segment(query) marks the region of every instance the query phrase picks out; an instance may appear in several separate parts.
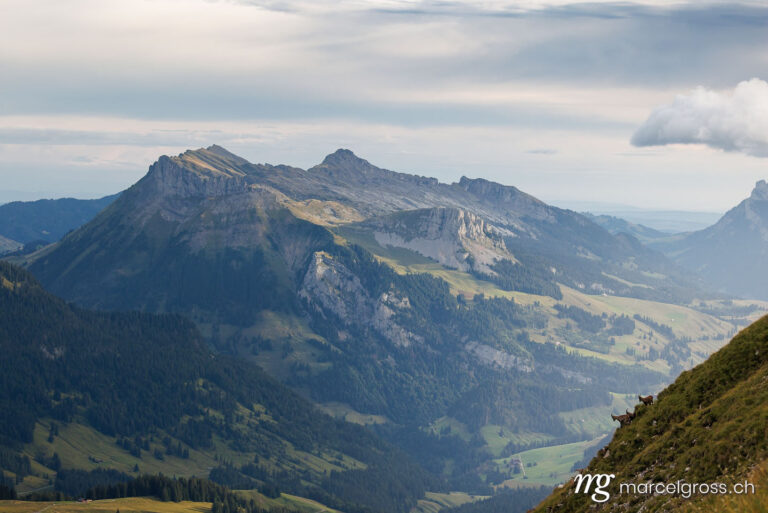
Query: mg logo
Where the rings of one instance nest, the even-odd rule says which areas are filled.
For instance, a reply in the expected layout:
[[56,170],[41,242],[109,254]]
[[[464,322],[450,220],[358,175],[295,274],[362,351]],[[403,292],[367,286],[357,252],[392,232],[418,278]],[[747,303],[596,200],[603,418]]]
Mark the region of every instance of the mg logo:
[[605,502],[610,498],[610,494],[606,490],[610,483],[615,478],[614,474],[578,474],[573,478],[576,485],[575,493],[581,493],[588,494],[592,489],[593,481],[595,485],[591,498],[595,502],[601,503]]

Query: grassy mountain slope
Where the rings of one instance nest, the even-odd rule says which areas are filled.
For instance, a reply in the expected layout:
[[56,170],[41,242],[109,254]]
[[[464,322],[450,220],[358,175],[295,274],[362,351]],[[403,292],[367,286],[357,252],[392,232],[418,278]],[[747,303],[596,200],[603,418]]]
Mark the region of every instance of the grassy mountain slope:
[[[713,300],[682,306],[629,297],[589,294],[582,290],[558,284],[550,277],[545,280],[537,280],[535,275],[529,275],[530,283],[539,294],[506,290],[479,273],[446,266],[420,253],[417,244],[425,241],[413,235],[395,239],[382,237],[381,220],[375,219],[375,230],[367,230],[356,224],[335,227],[334,232],[348,241],[363,247],[400,274],[423,273],[437,277],[449,284],[451,294],[461,296],[466,303],[477,295],[509,299],[531,308],[547,319],[546,323],[536,329],[529,325],[523,329],[532,340],[559,344],[572,351],[613,362],[640,363],[650,368],[675,375],[681,370],[701,362],[735,333],[736,327],[747,325],[768,309],[768,303],[755,301]],[[564,306],[577,309],[571,313],[580,313],[583,321],[589,316],[601,328],[588,330],[556,309]],[[449,255],[464,256],[466,262],[470,253],[455,243],[437,246],[441,251],[447,247],[454,250]],[[614,328],[616,317],[628,316],[633,320],[625,330]],[[541,295],[553,282],[561,293],[556,297]],[[406,212],[391,217],[407,218],[412,212]],[[629,282],[627,286],[643,286]]]
[[0,234],[0,255],[18,250],[22,247],[22,244],[18,242],[2,236]]
[[[153,471],[179,475],[204,475],[218,467],[220,477],[227,472],[252,485],[277,484],[285,489],[369,506],[375,511],[404,511],[417,502],[431,478],[400,454],[357,425],[334,420],[254,367],[232,357],[211,354],[192,324],[180,317],[132,313],[96,313],[75,308],[46,293],[28,272],[0,261],[0,410],[14,414],[3,416],[0,425],[0,467],[6,477],[13,480],[22,491],[46,487],[59,469],[113,468],[130,473]],[[359,495],[358,489],[366,489],[368,496]]]
[[684,373],[671,385],[660,394],[655,405],[639,408],[636,419],[628,426],[617,431],[612,441],[588,466],[586,473],[616,473],[612,498],[602,505],[595,505],[587,495],[574,493],[572,483],[558,490],[535,511],[614,511],[618,504],[622,511],[668,511],[695,506],[687,502],[701,500],[701,495],[688,500],[682,497],[618,494],[618,481],[641,483],[646,481],[672,483],[679,480],[695,483],[723,482],[730,485],[749,476],[756,466],[768,460],[768,440],[765,436],[765,422],[768,415],[764,407],[768,402],[768,321],[767,316],[742,331],[727,345],[698,367]]
[[22,501],[0,501],[0,511],[7,513],[33,513],[43,510],[59,513],[78,513],[82,512],[113,513],[117,510],[129,513],[141,513],[151,511],[157,513],[209,513],[212,505],[211,503],[183,501],[184,502],[163,502],[149,498],[125,498],[123,499],[106,499],[87,503],[69,502],[57,502],[54,508],[49,502]]

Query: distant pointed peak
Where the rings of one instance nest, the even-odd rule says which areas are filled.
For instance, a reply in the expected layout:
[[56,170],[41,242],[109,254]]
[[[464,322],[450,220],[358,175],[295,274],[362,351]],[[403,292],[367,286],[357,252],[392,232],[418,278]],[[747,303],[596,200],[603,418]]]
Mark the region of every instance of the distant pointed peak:
[[322,163],[314,167],[309,171],[319,172],[335,179],[344,181],[347,183],[362,183],[372,179],[377,179],[384,175],[393,173],[381,169],[371,164],[367,161],[355,155],[351,150],[345,149],[339,149],[325,157]]
[[336,166],[341,165],[347,165],[351,163],[363,164],[370,165],[370,163],[354,154],[352,151],[348,149],[341,148],[326,156],[321,165],[332,165]]
[[341,148],[325,157],[322,163],[310,169],[309,172],[318,173],[347,185],[353,184],[362,185],[368,185],[374,183],[383,183],[387,181],[408,182],[423,185],[438,185],[438,179],[397,172],[375,166],[368,161],[357,156],[350,150]]
[[327,156],[330,157],[335,155],[344,156],[351,156],[356,157],[356,156],[353,151],[350,150],[345,148],[340,148]]
[[768,184],[765,180],[761,180],[756,183],[751,195],[751,199],[768,200]]

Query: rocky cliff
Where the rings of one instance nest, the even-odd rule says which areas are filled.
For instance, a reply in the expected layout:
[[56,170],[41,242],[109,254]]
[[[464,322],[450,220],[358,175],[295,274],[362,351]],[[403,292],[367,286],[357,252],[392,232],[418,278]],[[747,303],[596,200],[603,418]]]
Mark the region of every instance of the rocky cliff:
[[488,267],[498,260],[515,260],[507,250],[503,237],[512,232],[492,225],[473,213],[461,209],[438,207],[395,214],[371,219],[362,225],[371,230],[377,242],[384,246],[407,248],[435,260],[446,267],[467,271],[474,270],[489,274],[495,273]]

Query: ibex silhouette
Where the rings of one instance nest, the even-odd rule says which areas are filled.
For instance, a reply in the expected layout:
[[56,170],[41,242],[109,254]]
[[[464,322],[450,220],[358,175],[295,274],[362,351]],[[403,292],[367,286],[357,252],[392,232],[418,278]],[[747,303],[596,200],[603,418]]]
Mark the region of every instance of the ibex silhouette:
[[632,419],[631,418],[629,414],[620,415],[618,416],[611,414],[612,419],[615,421],[619,421],[621,427],[630,423]]

